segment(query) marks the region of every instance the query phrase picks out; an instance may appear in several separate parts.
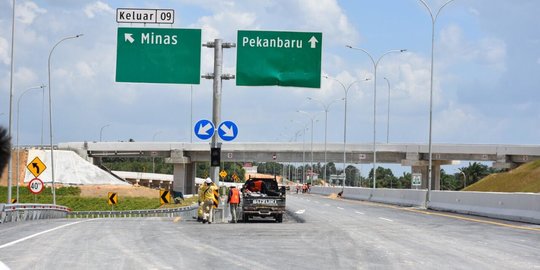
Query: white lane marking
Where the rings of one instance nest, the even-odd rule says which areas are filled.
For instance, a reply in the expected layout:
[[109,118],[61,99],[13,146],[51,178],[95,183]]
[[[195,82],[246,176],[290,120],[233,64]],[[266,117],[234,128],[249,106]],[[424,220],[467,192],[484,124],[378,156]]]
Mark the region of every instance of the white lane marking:
[[343,210],[345,209],[341,207],[337,207],[338,209]]
[[10,270],[10,268],[1,261],[0,262],[0,270]]
[[379,217],[379,219],[391,222],[393,222],[393,220],[385,218]]
[[305,209],[302,209],[295,212],[297,214],[301,214],[305,213]]
[[331,205],[327,204],[324,204],[324,206],[328,206],[327,207]]
[[309,202],[310,200],[311,199],[307,199],[305,200]]
[[364,215],[364,213],[363,212],[355,211],[356,214]]
[[0,249],[5,248],[24,241],[35,237],[43,234],[57,230],[62,228],[80,223],[90,221],[95,219],[89,219],[91,220],[87,220],[79,221],[62,225],[48,230],[37,233],[11,242],[5,244],[0,246]]

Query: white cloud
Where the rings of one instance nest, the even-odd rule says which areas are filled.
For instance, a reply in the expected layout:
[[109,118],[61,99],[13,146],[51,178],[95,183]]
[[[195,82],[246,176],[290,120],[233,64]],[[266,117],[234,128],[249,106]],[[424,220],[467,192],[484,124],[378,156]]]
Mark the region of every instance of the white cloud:
[[85,62],[78,62],[77,65],[77,69],[80,75],[85,78],[87,79],[91,78],[95,76],[95,72],[93,68],[91,67],[89,63]]
[[29,1],[25,2],[23,2],[23,3],[16,6],[16,19],[18,20],[24,24],[31,24],[34,20],[39,14],[43,14],[47,12],[48,11],[44,9],[39,7],[38,5],[33,2]]
[[99,1],[86,5],[84,9],[84,12],[88,18],[94,18],[98,13],[103,12],[107,13],[114,14],[114,10],[107,4],[103,2]]
[[480,12],[476,9],[471,7],[471,9],[470,7],[468,11],[470,12],[469,13],[475,16],[479,16],[480,14]]
[[[38,82],[38,77],[34,70],[31,68],[25,67],[21,67],[15,71],[13,80],[15,81],[13,82],[19,83],[20,82],[26,84],[21,87],[25,87],[29,85],[31,86],[35,84],[35,85],[42,84],[42,82]],[[20,88],[20,86],[17,87]]]
[[486,65],[497,70],[502,71],[506,70],[506,44],[503,40],[493,37],[485,37],[475,41],[471,41],[465,37],[461,28],[456,25],[451,25],[441,30],[440,37],[436,46],[440,55],[446,56],[445,62],[442,64],[450,64],[454,62],[467,61],[475,61],[479,64]]
[[315,31],[319,31],[322,30],[326,35],[323,39],[330,42],[335,42],[339,44],[354,44],[358,42],[359,38],[359,34],[343,12],[336,0],[304,1],[296,1],[299,17],[303,17],[301,20],[307,29]]
[[10,54],[9,47],[7,40],[1,37],[0,38],[0,62],[6,64],[4,65],[9,65],[10,61]]

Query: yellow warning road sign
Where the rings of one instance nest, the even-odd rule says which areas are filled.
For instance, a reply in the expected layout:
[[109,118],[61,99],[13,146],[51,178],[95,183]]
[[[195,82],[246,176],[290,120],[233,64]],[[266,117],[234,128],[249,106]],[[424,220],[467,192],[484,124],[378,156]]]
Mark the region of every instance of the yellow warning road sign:
[[227,172],[224,170],[222,170],[219,174],[219,175],[221,178],[225,178],[227,176]]
[[171,199],[170,198],[170,192],[167,190],[160,190],[160,203],[162,204],[166,204],[170,203]]
[[213,196],[214,194],[213,203],[213,208],[217,208],[219,204],[219,199],[220,199],[218,190],[213,190]]
[[108,193],[108,204],[111,205],[116,205],[118,202],[118,197],[117,193],[109,192]]
[[36,178],[47,168],[43,162],[38,158],[40,157],[35,157],[27,166],[27,168]]

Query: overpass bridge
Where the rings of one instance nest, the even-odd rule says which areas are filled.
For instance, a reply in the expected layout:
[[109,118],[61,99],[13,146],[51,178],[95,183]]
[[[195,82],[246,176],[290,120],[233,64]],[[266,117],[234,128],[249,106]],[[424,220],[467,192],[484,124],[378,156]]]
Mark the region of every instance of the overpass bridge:
[[[58,144],[58,149],[71,150],[95,164],[99,164],[102,157],[161,157],[174,166],[174,177],[173,190],[189,194],[195,193],[195,181],[196,163],[210,161],[210,143],[200,142],[193,143],[183,142],[71,142]],[[532,145],[493,145],[471,144],[432,144],[432,169],[434,176],[432,180],[432,187],[436,190],[440,189],[440,177],[439,173],[441,166],[450,164],[454,161],[460,160],[492,162],[495,168],[511,168],[527,162],[540,159],[540,147]],[[316,163],[325,161],[325,145],[321,143],[307,144],[303,143],[273,142],[228,142],[221,145],[221,162],[297,162]],[[422,188],[427,188],[429,151],[428,144],[397,143],[376,145],[377,157],[377,163],[393,163],[411,167],[412,173],[422,173]],[[345,151],[347,164],[370,164],[373,160],[373,144],[347,144]],[[327,143],[326,148],[326,162],[343,163],[344,150],[342,143]]]

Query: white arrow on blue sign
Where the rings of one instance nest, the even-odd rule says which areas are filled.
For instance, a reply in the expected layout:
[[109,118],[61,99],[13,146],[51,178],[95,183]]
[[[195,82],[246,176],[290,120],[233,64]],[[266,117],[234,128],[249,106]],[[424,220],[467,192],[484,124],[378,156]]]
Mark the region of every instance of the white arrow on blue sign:
[[227,141],[231,141],[235,139],[237,137],[238,133],[238,128],[236,124],[234,122],[230,121],[223,121],[218,127],[218,134],[222,140]]
[[201,119],[203,120],[200,120],[195,124],[194,131],[195,134],[199,139],[204,140],[210,139],[214,134],[215,130],[214,124],[210,121],[205,119]]

